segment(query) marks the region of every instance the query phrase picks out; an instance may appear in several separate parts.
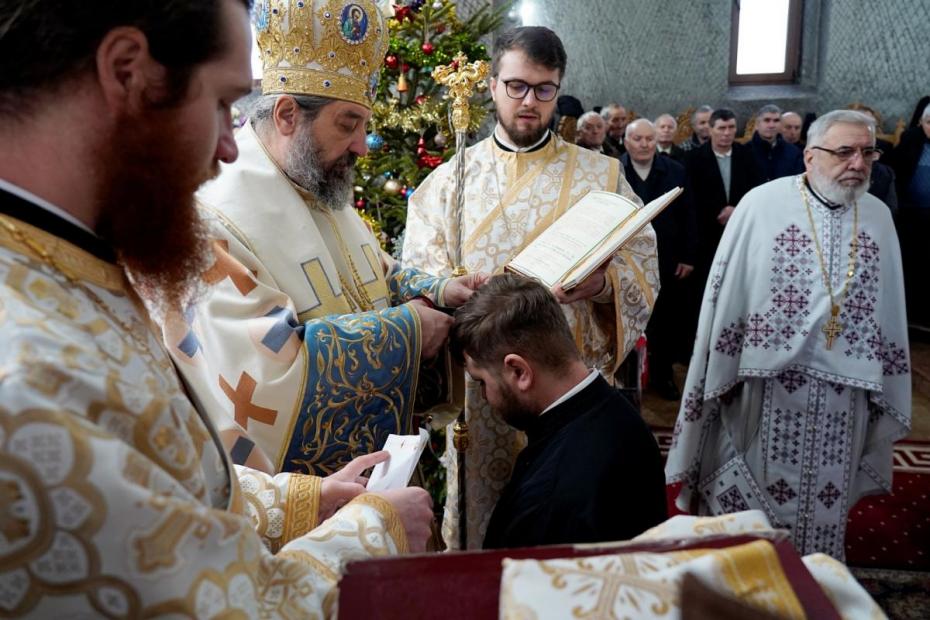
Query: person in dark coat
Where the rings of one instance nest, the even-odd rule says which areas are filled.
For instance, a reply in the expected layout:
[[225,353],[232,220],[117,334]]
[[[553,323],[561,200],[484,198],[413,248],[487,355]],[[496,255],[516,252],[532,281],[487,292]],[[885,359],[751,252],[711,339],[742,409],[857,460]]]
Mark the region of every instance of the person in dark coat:
[[665,155],[678,162],[683,162],[686,151],[681,147],[673,143],[677,128],[677,121],[671,114],[662,114],[655,119],[654,123],[656,135],[656,153],[660,155]]
[[671,158],[657,155],[658,128],[645,119],[639,119],[627,125],[625,143],[627,153],[621,157],[626,178],[632,189],[646,204],[676,187],[683,187],[685,191],[651,222],[656,234],[661,288],[646,330],[649,356],[649,373],[651,387],[663,398],[674,401],[680,399],[680,392],[673,379],[672,365],[677,356],[678,343],[688,336],[686,325],[678,318],[678,312],[687,302],[689,287],[685,286],[694,269],[698,242],[695,212],[684,166]]
[[894,169],[897,179],[896,187],[899,201],[898,226],[905,276],[905,289],[907,297],[908,322],[930,329],[930,297],[926,284],[926,267],[928,260],[927,241],[930,236],[930,104],[927,104],[919,118],[918,125],[907,130],[902,134],[899,144],[882,159]]
[[620,540],[631,538],[666,519],[665,484],[661,458],[654,436],[627,400],[597,372],[585,367],[557,298],[539,282],[507,273],[494,276],[456,311],[450,341],[454,355],[464,362],[468,374],[477,381],[496,415],[511,426],[527,433],[527,446],[518,456],[510,479],[492,513],[484,541],[485,549]]
[[707,143],[689,152],[686,161],[687,175],[691,185],[697,223],[698,239],[698,249],[687,309],[687,336],[684,341],[685,348],[680,354],[680,359],[687,361],[696,331],[700,303],[711,264],[725,226],[735,207],[747,192],[762,182],[750,147],[735,142],[737,118],[731,109],[721,108],[711,113],[710,126],[710,137]]
[[802,173],[805,169],[802,150],[796,146],[785,141],[779,132],[781,122],[782,112],[778,106],[771,104],[762,107],[756,115],[756,129],[749,144],[751,148],[763,182]]
[[875,160],[872,164],[870,183],[868,192],[883,201],[889,208],[893,216],[897,215],[898,207],[898,202],[895,184],[895,173],[891,167]]

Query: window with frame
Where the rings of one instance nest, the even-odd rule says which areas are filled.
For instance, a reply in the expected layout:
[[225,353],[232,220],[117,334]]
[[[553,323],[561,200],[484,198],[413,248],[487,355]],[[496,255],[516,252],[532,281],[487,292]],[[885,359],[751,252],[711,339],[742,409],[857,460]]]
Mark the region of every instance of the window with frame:
[[802,0],[733,0],[732,10],[729,82],[733,84],[789,84],[798,81],[801,52]]

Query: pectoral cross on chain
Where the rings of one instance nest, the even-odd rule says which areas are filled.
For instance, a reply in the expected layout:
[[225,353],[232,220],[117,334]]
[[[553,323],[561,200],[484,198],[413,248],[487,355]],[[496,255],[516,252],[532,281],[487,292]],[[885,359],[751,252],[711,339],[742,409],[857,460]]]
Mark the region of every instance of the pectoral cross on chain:
[[842,332],[844,327],[838,320],[837,316],[839,312],[839,306],[833,305],[831,309],[831,317],[822,328],[822,330],[826,337],[826,349],[831,351],[833,342]]

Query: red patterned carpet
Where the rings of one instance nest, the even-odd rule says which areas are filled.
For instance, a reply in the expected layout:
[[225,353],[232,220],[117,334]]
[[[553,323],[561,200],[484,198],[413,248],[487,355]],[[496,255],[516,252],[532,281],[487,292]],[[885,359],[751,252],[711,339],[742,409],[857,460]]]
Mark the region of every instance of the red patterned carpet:
[[[895,445],[893,490],[892,494],[867,497],[859,501],[850,512],[846,540],[847,564],[854,567],[930,571],[930,442],[902,441]],[[653,429],[663,456],[667,455],[671,440],[671,429]],[[668,487],[669,515],[680,514],[673,504],[679,485]]]

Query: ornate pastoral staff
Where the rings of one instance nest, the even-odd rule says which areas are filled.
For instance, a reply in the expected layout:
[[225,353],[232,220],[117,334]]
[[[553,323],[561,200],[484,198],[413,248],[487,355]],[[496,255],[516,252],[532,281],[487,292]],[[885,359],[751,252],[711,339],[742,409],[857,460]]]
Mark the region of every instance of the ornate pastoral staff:
[[[454,266],[453,275],[464,275],[467,271],[462,262],[462,220],[464,204],[464,185],[466,138],[470,118],[469,109],[469,101],[476,87],[483,83],[489,72],[488,62],[482,61],[468,62],[467,57],[461,52],[455,56],[451,65],[437,66],[432,73],[433,79],[447,87],[446,99],[451,99],[451,122],[455,134],[456,152],[454,158],[454,166],[453,211],[451,221],[452,262]],[[468,447],[468,427],[463,409],[453,427],[453,443],[457,452],[458,464],[458,482],[460,523],[459,528],[461,549],[466,549],[466,505],[465,454]]]
[[466,134],[470,120],[469,109],[469,101],[476,87],[483,83],[489,72],[488,62],[483,61],[467,62],[467,57],[461,52],[455,56],[451,65],[437,66],[432,73],[433,79],[447,87],[448,91],[444,98],[452,100],[451,111],[451,119],[456,141],[456,153],[454,157],[454,207],[452,221],[452,257],[454,268],[453,275],[463,275],[467,272],[462,263],[462,216],[464,204],[464,183]]

